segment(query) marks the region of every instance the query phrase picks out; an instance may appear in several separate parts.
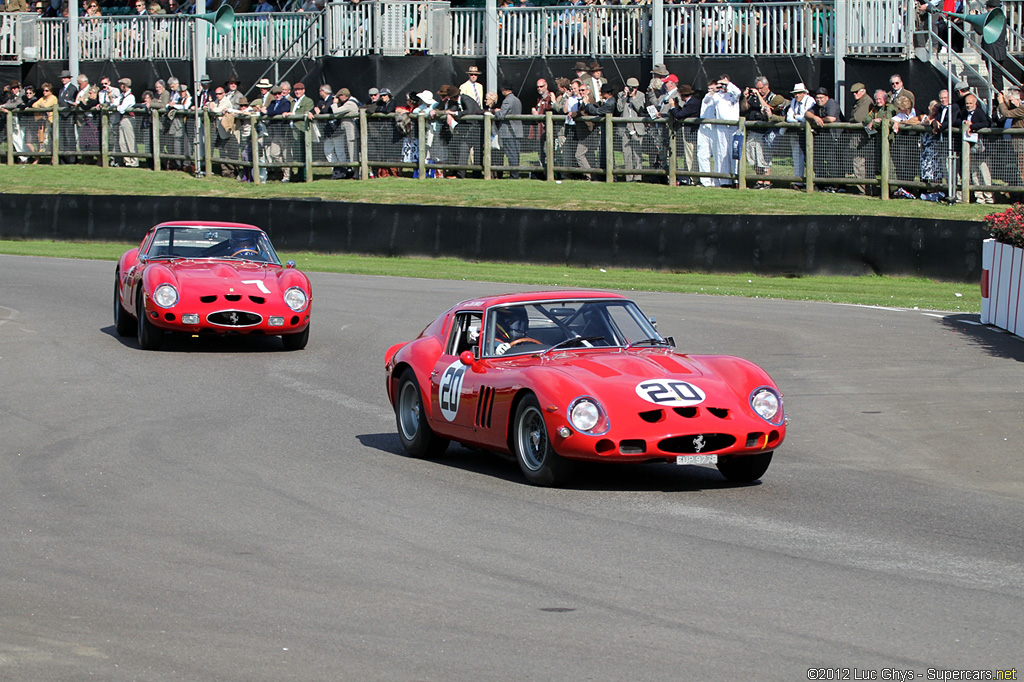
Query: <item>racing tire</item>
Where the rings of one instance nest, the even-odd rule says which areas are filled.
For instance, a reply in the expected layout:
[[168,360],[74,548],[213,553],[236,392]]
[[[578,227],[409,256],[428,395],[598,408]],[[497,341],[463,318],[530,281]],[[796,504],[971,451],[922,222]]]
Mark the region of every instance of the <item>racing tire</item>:
[[119,290],[120,281],[119,277],[119,273],[115,273],[115,279],[113,305],[114,326],[118,335],[122,337],[128,337],[133,335],[136,331],[136,326],[130,315],[124,308],[120,301]]
[[306,329],[299,333],[282,335],[281,337],[285,350],[290,351],[294,351],[303,350],[306,346],[308,342],[311,325],[307,324]]
[[772,460],[773,452],[768,452],[752,455],[720,457],[716,465],[720,473],[729,481],[741,483],[753,482],[761,478],[767,470]]
[[163,331],[151,323],[146,314],[143,303],[143,294],[140,292],[137,304],[137,338],[140,348],[144,350],[157,350],[161,347],[163,340]]
[[528,482],[534,485],[548,487],[561,485],[567,480],[572,472],[572,463],[558,455],[549,439],[544,417],[537,400],[532,394],[524,398],[518,405],[513,422],[512,437],[513,451],[522,472]]
[[409,455],[416,458],[430,459],[441,456],[446,450],[449,444],[449,440],[437,436],[429,426],[419,386],[414,373],[411,369],[406,369],[399,375],[395,407],[396,419],[398,434],[404,448]]

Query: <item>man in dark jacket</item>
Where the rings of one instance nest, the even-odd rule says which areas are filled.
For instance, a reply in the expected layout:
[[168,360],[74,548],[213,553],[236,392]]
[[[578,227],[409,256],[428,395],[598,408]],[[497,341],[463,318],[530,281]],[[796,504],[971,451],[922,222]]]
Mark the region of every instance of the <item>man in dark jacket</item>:
[[[614,87],[606,82],[601,87],[599,103],[587,103],[583,105],[582,110],[585,115],[603,117],[607,114],[616,115],[616,100]],[[597,152],[598,164],[603,168],[607,168],[604,127],[605,123],[603,120],[595,124],[597,134]]]
[[74,83],[70,72],[65,70],[60,73],[62,85],[57,94],[58,98],[58,106],[61,111],[59,122],[59,135],[61,155],[61,163],[73,163],[75,159],[75,149],[76,145],[72,111],[78,94],[78,88]]
[[[456,163],[469,165],[472,154],[472,162],[476,164],[481,163],[482,122],[465,120],[460,117],[470,115],[481,115],[484,111],[472,96],[461,93],[456,86],[451,86],[450,96],[457,105],[457,114],[460,118],[457,125],[453,131],[453,141],[456,153]],[[465,178],[466,170],[458,170],[457,175],[461,178]]]
[[[984,128],[990,128],[992,123],[985,109],[980,105],[976,96],[969,93],[964,99],[965,108],[961,125],[964,140],[968,141],[970,146],[970,185],[992,186],[992,180],[984,138],[979,136],[977,130]],[[994,199],[992,193],[987,191],[976,191],[976,202],[980,204],[994,204]]]

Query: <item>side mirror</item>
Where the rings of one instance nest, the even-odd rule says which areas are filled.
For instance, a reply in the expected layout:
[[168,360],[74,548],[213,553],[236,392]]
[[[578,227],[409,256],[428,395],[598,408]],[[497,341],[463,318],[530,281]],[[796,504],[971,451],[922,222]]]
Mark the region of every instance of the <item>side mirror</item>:
[[285,267],[288,268],[294,268],[297,266],[296,265],[295,261],[291,260],[290,260],[285,263]]
[[466,350],[459,354],[460,361],[464,364],[468,366],[472,365],[476,360],[474,352],[469,350]]
[[654,328],[657,329],[657,323],[656,319],[652,316],[648,318],[650,323],[651,323]]

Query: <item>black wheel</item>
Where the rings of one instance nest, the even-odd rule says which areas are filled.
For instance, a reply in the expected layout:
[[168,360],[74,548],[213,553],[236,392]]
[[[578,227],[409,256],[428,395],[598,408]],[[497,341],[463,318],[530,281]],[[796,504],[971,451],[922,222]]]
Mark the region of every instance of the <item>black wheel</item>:
[[310,325],[307,325],[304,331],[299,333],[282,335],[282,339],[285,350],[291,351],[295,351],[304,349],[308,342],[310,330]]
[[545,422],[539,404],[534,396],[530,395],[521,401],[515,413],[512,432],[512,446],[521,470],[528,481],[532,484],[540,486],[557,486],[564,482],[571,473],[572,466],[570,461],[563,458],[556,452],[550,442]]
[[136,331],[136,327],[131,317],[120,302],[119,289],[119,273],[115,273],[115,278],[113,308],[114,322],[115,329],[119,336],[126,337],[130,336]]
[[760,479],[764,474],[770,465],[773,453],[768,452],[752,455],[720,457],[716,466],[722,475],[731,482],[750,482]]
[[140,291],[136,308],[137,314],[137,337],[140,348],[144,350],[158,350],[162,344],[163,338],[163,331],[153,325],[146,316],[143,304],[143,296]]
[[399,377],[396,403],[395,408],[398,433],[403,446],[409,455],[419,458],[431,458],[441,456],[448,447],[449,441],[436,435],[429,426],[417,380],[412,370],[406,368]]

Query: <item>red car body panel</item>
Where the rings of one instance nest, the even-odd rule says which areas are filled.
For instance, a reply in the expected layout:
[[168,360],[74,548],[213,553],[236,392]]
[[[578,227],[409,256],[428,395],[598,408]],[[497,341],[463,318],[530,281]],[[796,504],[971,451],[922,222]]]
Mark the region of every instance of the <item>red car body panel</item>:
[[[511,452],[510,431],[517,404],[525,393],[537,396],[553,446],[560,456],[572,459],[603,461],[675,460],[677,455],[698,453],[734,456],[767,452],[782,444],[786,433],[784,413],[772,424],[754,412],[749,399],[755,390],[767,386],[782,395],[769,375],[754,363],[733,356],[681,354],[663,346],[572,348],[503,357],[474,357],[468,365],[460,356],[445,353],[456,314],[473,310],[486,314],[489,308],[522,302],[596,299],[629,300],[616,294],[586,291],[527,292],[475,299],[458,304],[427,326],[417,339],[390,347],[385,354],[386,381],[389,400],[395,406],[398,375],[408,367],[415,372],[431,429],[440,436],[468,445],[501,452]],[[597,400],[607,413],[608,431],[594,435],[578,432],[569,421],[569,403],[583,395]],[[667,385],[704,393],[700,401],[695,394],[686,405],[678,406],[663,393]]]
[[[312,304],[312,290],[307,276],[299,270],[276,263],[212,258],[188,258],[140,261],[139,254],[144,252],[159,228],[166,227],[203,227],[212,229],[250,230],[261,235],[265,234],[257,227],[245,224],[205,221],[174,221],[155,226],[148,231],[139,248],[129,250],[120,258],[117,268],[120,301],[125,310],[135,317],[140,295],[145,313],[153,325],[161,330],[194,334],[250,334],[273,335],[302,333],[309,326]],[[258,323],[239,325],[216,324],[208,320],[208,315],[222,311],[237,311],[251,313],[261,318]],[[161,308],[152,299],[153,292],[162,284],[172,284],[178,291],[178,302],[170,308]],[[301,288],[309,299],[303,311],[295,312],[284,303],[284,292],[291,287]],[[197,314],[200,321],[194,325],[182,322],[182,314]],[[270,317],[284,317],[284,325],[270,326]]]

